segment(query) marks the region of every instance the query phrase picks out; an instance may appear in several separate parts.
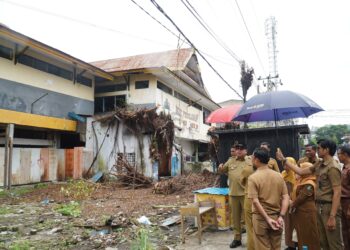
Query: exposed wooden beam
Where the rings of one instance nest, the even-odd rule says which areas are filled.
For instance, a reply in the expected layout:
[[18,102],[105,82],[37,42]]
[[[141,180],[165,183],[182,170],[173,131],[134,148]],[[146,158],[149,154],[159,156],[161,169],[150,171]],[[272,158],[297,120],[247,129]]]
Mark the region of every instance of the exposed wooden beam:
[[17,64],[18,60],[18,58],[26,52],[29,48],[29,46],[25,46],[21,51],[18,51],[18,45],[16,42],[15,47],[15,53],[14,64]]

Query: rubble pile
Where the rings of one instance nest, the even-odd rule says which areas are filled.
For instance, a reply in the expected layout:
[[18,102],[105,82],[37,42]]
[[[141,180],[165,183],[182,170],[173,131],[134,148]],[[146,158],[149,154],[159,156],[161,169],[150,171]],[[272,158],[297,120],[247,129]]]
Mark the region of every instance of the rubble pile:
[[153,189],[153,193],[160,194],[184,193],[200,189],[210,187],[219,187],[219,175],[211,172],[205,169],[202,173],[194,173],[192,172],[186,175],[177,176],[173,178],[166,180],[162,180],[154,184]]
[[114,166],[110,174],[116,176],[117,178],[118,183],[122,185],[123,186],[128,186],[134,188],[139,188],[150,187],[152,184],[152,179],[143,175],[143,174],[139,173],[136,168],[130,165],[129,163],[123,156],[119,155],[117,161],[117,162]]

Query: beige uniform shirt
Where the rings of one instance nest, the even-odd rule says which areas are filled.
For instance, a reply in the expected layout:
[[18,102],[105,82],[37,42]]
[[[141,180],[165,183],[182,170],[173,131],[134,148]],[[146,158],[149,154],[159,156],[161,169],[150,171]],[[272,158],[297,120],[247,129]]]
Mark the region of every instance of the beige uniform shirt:
[[250,175],[254,173],[253,165],[246,165],[242,171],[240,181],[241,186],[243,187],[245,191],[245,195],[249,194],[248,193],[248,179]]
[[302,159],[301,157],[297,163],[299,165],[302,163],[306,162],[310,162],[310,163],[315,164],[319,162],[319,160],[317,157],[316,160],[312,162],[310,161],[308,157],[303,157]]
[[[258,198],[260,203],[268,215],[275,215],[280,213],[281,205],[281,199],[283,195],[288,194],[288,191],[285,183],[280,173],[270,169],[259,169],[248,178],[248,198],[252,199],[254,198]],[[252,210],[253,214],[259,214],[258,210],[253,205]]]
[[224,165],[224,172],[228,173],[229,183],[229,195],[234,196],[244,196],[244,189],[241,185],[240,182],[241,174],[245,166],[250,165],[252,165],[250,156],[246,156],[245,158],[240,160],[235,157],[231,157]]
[[321,161],[321,160],[315,164],[311,167],[311,171],[314,172],[317,178],[316,196],[316,200],[321,201],[323,201],[332,202],[333,194],[333,187],[342,185],[341,184],[341,176],[340,165],[332,158],[327,161]]

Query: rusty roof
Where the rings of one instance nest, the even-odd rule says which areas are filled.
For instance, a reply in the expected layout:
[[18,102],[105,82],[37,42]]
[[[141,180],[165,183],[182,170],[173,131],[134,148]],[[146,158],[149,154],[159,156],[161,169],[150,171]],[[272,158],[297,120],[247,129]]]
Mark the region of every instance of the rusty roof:
[[91,62],[91,64],[109,73],[121,71],[127,71],[141,69],[166,67],[171,70],[182,70],[184,69],[194,53],[194,50],[191,48],[183,48],[185,49],[174,50],[145,54],[113,59]]

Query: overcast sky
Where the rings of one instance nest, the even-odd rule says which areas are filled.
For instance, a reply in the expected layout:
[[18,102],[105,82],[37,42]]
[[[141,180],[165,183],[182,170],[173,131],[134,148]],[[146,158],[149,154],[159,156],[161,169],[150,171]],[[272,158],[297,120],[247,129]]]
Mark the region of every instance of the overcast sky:
[[[280,0],[237,0],[246,22],[262,63],[260,63],[245,28],[235,0],[189,0],[204,20],[240,59],[244,60],[255,69],[256,77],[268,75],[267,40],[265,34],[264,25],[265,19],[272,15],[277,21],[278,72],[284,84],[279,89],[286,89],[305,94],[325,109],[339,109],[348,108],[348,70],[350,63],[350,14],[350,1],[344,0],[329,1],[303,0],[284,1]],[[88,62],[139,54],[175,49],[179,46],[188,47],[143,12],[130,0],[62,0],[58,1],[36,0],[0,0],[0,22],[19,32]],[[207,58],[229,83],[234,88],[241,92],[239,85],[240,73],[239,64],[202,28],[179,0],[156,0],[201,51],[208,54]],[[238,97],[212,71],[203,60],[199,60],[204,82],[213,100],[219,102]],[[135,0],[151,14],[176,33],[178,33],[171,23],[161,15],[149,0]],[[249,96],[256,94],[256,90],[253,86],[249,91]]]

